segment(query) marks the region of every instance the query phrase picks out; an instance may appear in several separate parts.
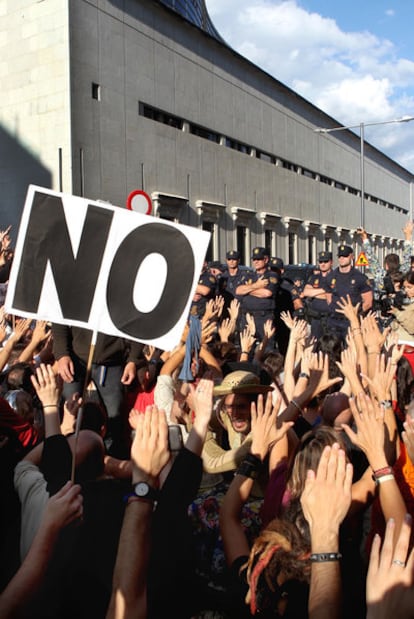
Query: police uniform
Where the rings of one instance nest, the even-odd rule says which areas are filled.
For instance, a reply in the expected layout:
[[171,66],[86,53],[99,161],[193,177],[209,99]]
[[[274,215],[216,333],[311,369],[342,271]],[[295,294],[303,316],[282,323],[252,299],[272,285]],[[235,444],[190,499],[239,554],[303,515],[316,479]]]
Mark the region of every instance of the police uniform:
[[[268,268],[264,273],[248,272],[244,271],[239,285],[250,285],[261,278],[267,280],[266,289],[271,291],[271,296],[262,298],[249,294],[241,296],[242,328],[246,327],[246,314],[249,313],[254,317],[256,328],[256,335],[259,339],[263,339],[264,333],[264,324],[270,319],[274,324],[275,297],[279,287],[279,276]],[[260,255],[264,254],[264,248],[255,248],[253,251],[253,258]]]
[[199,316],[200,318],[204,315],[207,302],[212,298],[214,298],[216,290],[216,277],[211,274],[208,270],[203,270],[198,281],[198,285],[202,285],[209,288],[209,293],[206,295],[201,295],[200,299],[192,302],[190,310],[190,314]]
[[[306,311],[306,316],[311,328],[311,335],[316,338],[320,338],[326,330],[329,314],[330,316],[330,307],[326,299],[319,297],[308,297],[305,299]],[[315,289],[324,289],[324,282],[329,272],[325,276],[319,271],[309,277],[305,285],[310,286]],[[318,254],[318,261],[332,261],[332,252],[323,251]]]
[[[328,328],[338,333],[339,336],[345,337],[347,333],[349,322],[342,314],[336,311],[338,301],[342,298],[346,298],[349,295],[351,302],[354,306],[362,302],[362,293],[370,292],[372,289],[368,282],[367,277],[354,267],[351,267],[350,271],[343,273],[337,268],[330,272],[324,279],[322,287],[333,296],[330,307],[330,314],[328,318]],[[341,255],[341,251],[347,251],[350,253],[342,253],[342,255],[349,255],[354,252],[351,247],[341,245],[338,249],[338,255]]]
[[222,288],[230,295],[240,301],[243,298],[235,292],[238,286],[244,282],[246,274],[252,274],[253,272],[249,270],[242,270],[237,267],[237,271],[235,275],[230,275],[228,268],[224,271],[221,278],[222,282]]

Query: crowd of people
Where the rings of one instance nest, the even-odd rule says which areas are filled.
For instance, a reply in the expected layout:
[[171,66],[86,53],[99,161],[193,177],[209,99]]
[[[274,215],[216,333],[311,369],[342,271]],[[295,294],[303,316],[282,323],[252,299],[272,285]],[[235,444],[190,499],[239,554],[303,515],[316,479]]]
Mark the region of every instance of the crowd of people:
[[[288,280],[281,258],[272,258],[263,246],[252,250],[252,269],[241,265],[238,251],[227,251],[225,266],[218,262],[203,265],[182,339],[170,352],[100,333],[89,372],[87,368],[91,334],[87,330],[0,314],[0,388],[1,527],[0,617],[133,619],[173,617],[179,619],[271,617],[326,619],[345,617],[377,619],[414,616],[414,564],[412,520],[414,508],[414,273],[411,269],[413,224],[404,227],[405,241],[403,263],[395,253],[386,256],[383,268],[377,261],[365,230],[359,230],[362,247],[370,260],[371,278],[354,267],[353,247],[339,244],[335,269],[331,251],[319,252],[319,263],[305,283]],[[12,255],[9,228],[0,233],[0,284],[7,285]]]

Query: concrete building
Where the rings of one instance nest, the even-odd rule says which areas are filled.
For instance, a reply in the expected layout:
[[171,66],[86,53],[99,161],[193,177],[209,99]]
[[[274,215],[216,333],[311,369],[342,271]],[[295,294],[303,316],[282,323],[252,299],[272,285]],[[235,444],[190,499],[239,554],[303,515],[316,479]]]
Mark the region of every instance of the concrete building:
[[[152,196],[155,215],[212,231],[209,258],[222,259],[227,249],[238,248],[248,263],[252,245],[264,245],[287,262],[314,262],[319,249],[334,249],[339,242],[356,243],[355,230],[361,223],[360,137],[348,130],[326,135],[315,133],[316,127],[334,127],[341,124],[232,50],[221,38],[210,21],[202,0],[68,0],[0,0],[0,77],[3,91],[0,101],[0,227],[18,222],[28,182],[124,206],[129,192],[141,188]],[[364,219],[366,228],[372,235],[380,256],[391,251],[400,251],[403,226],[412,210],[414,175],[366,142]]]

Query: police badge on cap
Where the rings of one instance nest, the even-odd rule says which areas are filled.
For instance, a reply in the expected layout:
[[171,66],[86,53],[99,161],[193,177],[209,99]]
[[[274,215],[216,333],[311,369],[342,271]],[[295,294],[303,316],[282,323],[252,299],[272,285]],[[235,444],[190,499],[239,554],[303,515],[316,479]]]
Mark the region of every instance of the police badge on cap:
[[353,250],[351,246],[345,245],[340,245],[338,248],[338,257],[347,257],[353,254]]
[[240,259],[240,255],[239,251],[235,250],[231,250],[226,253],[226,259],[229,260],[238,260]]
[[264,247],[255,247],[252,252],[252,259],[254,260],[256,259],[261,260],[268,256],[269,255],[267,251]]
[[318,255],[318,261],[321,262],[327,262],[332,260],[332,253],[328,251],[320,251]]

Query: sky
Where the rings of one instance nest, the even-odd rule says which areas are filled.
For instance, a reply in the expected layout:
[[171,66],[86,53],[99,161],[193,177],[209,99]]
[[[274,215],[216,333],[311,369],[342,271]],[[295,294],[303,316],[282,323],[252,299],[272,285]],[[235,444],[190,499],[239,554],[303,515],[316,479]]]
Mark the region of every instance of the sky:
[[[227,43],[239,53],[330,115],[343,125],[357,125],[361,123],[380,122],[414,116],[414,0],[349,0],[345,2],[338,0],[205,0],[209,14],[216,28]],[[365,127],[365,139],[414,173],[414,120],[410,122]]]

